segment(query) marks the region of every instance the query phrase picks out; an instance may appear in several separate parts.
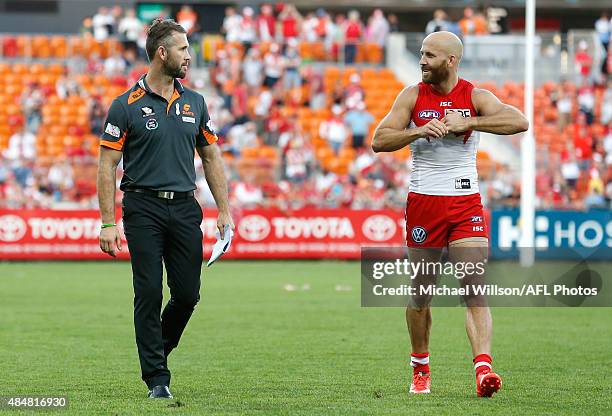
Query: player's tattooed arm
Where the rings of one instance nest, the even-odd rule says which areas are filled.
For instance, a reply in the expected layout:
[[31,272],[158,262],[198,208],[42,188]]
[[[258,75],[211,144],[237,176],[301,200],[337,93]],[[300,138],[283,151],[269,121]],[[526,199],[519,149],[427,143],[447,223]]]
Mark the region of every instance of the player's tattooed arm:
[[397,97],[390,112],[385,116],[376,129],[374,135],[372,142],[372,148],[374,152],[390,152],[398,150],[406,146],[415,140],[423,137],[440,138],[447,134],[448,130],[440,120],[435,119],[423,126],[412,128],[406,128],[410,122],[411,116],[418,94],[418,86],[415,85],[404,89]]
[[460,128],[468,127],[461,131],[474,130],[496,134],[505,135],[510,135],[526,131],[529,127],[529,123],[525,116],[517,108],[503,103],[493,94],[487,90],[474,88],[472,94],[472,101],[479,116],[458,120],[454,114],[453,118],[446,116],[445,123],[453,133],[456,127],[455,123],[465,122],[466,126]]
[[[101,145],[97,178],[97,188],[101,219],[103,224],[115,224],[115,205],[116,183],[116,169],[122,157],[122,152]],[[114,257],[116,256],[116,250],[122,251],[121,238],[116,226],[101,229],[99,241],[100,247],[102,251]]]

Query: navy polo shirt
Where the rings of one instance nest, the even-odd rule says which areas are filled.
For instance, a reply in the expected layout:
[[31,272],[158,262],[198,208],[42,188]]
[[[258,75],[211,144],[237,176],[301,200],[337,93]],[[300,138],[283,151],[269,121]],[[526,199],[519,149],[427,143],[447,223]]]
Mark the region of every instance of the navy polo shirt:
[[140,188],[164,191],[186,192],[196,189],[195,181],[196,177],[194,164],[195,148],[210,145],[218,140],[213,128],[203,96],[195,91],[185,87],[175,78],[174,83],[175,89],[170,101],[151,91],[143,76],[131,89],[114,99],[108,113],[100,143],[103,146],[123,152],[123,162],[124,174],[119,189]]

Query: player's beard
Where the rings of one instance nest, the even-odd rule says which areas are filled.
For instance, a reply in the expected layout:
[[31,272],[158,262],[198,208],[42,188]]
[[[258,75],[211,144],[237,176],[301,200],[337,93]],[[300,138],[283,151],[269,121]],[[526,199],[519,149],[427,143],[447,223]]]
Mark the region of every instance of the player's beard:
[[176,62],[168,61],[163,63],[163,70],[166,75],[174,78],[178,78],[182,79],[186,77],[187,68],[183,66],[183,62],[181,61]]
[[450,76],[450,72],[446,66],[441,65],[435,68],[430,66],[426,68],[429,72],[429,76],[427,78],[423,75],[422,79],[424,83],[431,84],[438,84],[444,81]]

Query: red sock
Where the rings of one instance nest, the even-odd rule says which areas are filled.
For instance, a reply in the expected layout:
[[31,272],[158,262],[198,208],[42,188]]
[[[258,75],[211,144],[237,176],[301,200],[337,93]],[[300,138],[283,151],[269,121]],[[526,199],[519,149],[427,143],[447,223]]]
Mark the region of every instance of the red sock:
[[473,359],[474,367],[477,376],[484,372],[488,372],[492,371],[492,359],[490,355],[486,354],[479,354]]
[[424,373],[429,374],[430,370],[429,365],[429,355],[428,351],[423,353],[411,353],[411,362],[410,364],[413,368],[413,374],[420,373]]

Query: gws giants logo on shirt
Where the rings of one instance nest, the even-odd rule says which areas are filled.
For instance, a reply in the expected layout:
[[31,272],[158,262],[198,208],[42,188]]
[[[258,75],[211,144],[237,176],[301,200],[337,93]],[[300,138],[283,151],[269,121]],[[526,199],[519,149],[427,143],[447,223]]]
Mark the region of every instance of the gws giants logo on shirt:
[[191,109],[190,104],[185,103],[183,106],[182,113],[182,115],[193,117],[196,115],[191,111],[189,110]]
[[438,119],[440,119],[440,114],[438,111],[429,109],[427,110],[423,110],[419,112],[418,117],[425,120]]

